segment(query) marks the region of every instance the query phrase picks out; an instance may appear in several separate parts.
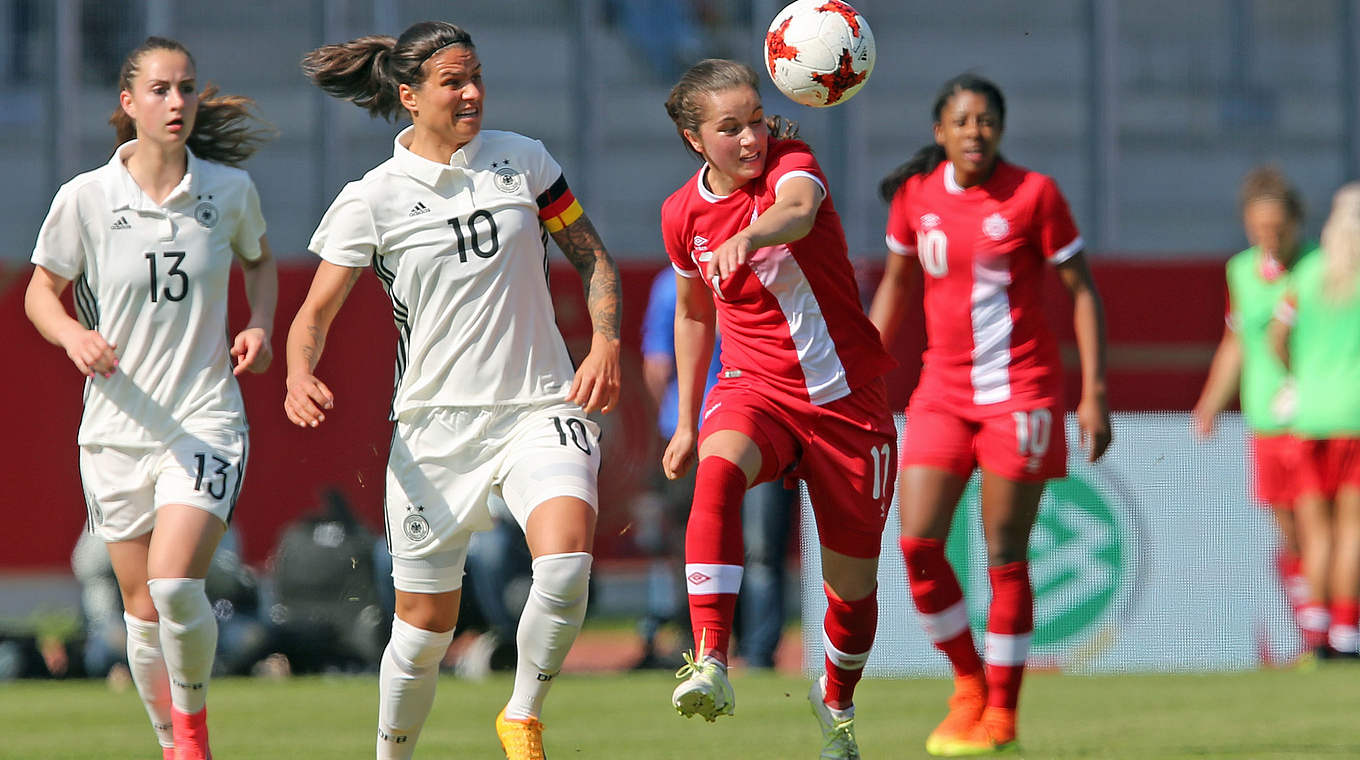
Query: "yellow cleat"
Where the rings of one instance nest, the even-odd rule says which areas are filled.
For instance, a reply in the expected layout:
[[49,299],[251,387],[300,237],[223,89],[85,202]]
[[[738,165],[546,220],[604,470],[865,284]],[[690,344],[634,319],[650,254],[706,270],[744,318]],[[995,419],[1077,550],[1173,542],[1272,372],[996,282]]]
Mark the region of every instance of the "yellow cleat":
[[943,742],[935,754],[944,757],[962,757],[999,755],[1019,752],[1020,748],[1016,739],[1015,723],[1015,711],[1011,709],[992,707],[988,707],[984,711],[980,720],[974,724],[968,733],[963,737]]
[[986,684],[982,673],[969,676],[955,677],[955,690],[949,701],[950,712],[928,737],[925,746],[928,754],[940,756],[945,746],[950,742],[965,738],[982,716],[986,701]]
[[518,720],[506,719],[504,708],[495,719],[495,727],[507,760],[545,760],[545,753],[542,740],[543,724],[536,719]]

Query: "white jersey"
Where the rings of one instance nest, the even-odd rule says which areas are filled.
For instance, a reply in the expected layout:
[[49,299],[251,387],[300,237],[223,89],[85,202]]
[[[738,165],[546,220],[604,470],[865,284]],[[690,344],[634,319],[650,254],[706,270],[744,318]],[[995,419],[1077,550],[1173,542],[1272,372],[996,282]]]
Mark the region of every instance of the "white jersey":
[[258,260],[265,226],[254,184],[246,171],[199,159],[189,152],[186,176],[160,205],[148,199],[122,162],[135,150],[135,140],[120,146],[106,165],[73,178],[59,189],[40,231],[31,261],[72,282],[78,321],[115,346],[119,364],[110,378],[97,374],[86,382],[83,416],[78,437],[79,445],[156,446],[186,431],[246,430],[244,404],[231,367],[227,334],[228,286],[232,259]]
[[393,157],[345,187],[330,207],[308,246],[326,261],[349,268],[371,265],[392,301],[399,335],[391,419],[409,410],[437,406],[483,406],[537,402],[564,398],[575,371],[558,328],[547,280],[547,235],[581,215],[558,166],[541,142],[511,132],[483,131],[442,165],[409,152],[412,127],[396,136]]

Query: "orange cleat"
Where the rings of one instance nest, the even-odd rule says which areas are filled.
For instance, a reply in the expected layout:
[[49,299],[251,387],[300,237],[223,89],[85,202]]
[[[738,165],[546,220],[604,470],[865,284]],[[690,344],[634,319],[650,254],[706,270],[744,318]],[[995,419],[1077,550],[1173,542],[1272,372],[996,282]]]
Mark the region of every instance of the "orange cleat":
[[975,723],[966,736],[943,743],[937,755],[949,757],[996,755],[1018,752],[1019,748],[1016,738],[1016,713],[1014,709],[994,707],[988,706],[984,711],[979,721]]
[[946,717],[927,738],[925,747],[928,753],[938,756],[946,743],[966,737],[982,716],[985,707],[987,690],[984,675],[980,672],[970,676],[956,676],[954,693],[949,700],[950,711]]
[[504,708],[495,719],[495,727],[507,760],[546,760],[542,740],[543,723],[535,719],[521,720],[506,719]]

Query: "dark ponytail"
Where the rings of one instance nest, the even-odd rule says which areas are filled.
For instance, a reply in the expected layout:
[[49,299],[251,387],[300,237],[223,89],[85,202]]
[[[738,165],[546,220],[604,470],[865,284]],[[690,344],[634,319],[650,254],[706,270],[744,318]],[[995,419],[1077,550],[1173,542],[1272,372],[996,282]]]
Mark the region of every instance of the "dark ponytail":
[[[193,130],[185,143],[198,158],[238,167],[262,146],[276,132],[252,113],[254,101],[244,96],[232,95],[217,96],[218,88],[210,84],[200,94]],[[120,68],[118,83],[120,91],[132,91],[132,81],[140,70],[141,59],[148,53],[159,49],[182,53],[196,69],[194,59],[186,47],[177,41],[163,37],[151,36],[129,54]],[[136,137],[136,123],[119,105],[109,118],[109,124],[114,127],[118,146]],[[263,126],[252,126],[252,120]]]
[[946,158],[945,149],[941,146],[933,143],[922,147],[906,162],[893,169],[879,184],[879,193],[884,202],[891,202],[899,187],[906,182],[909,178],[918,174],[931,174]]
[[405,111],[399,99],[399,85],[404,84],[417,89],[424,80],[423,65],[434,53],[453,45],[475,49],[470,35],[458,26],[444,22],[425,21],[412,25],[399,38],[383,35],[370,35],[347,42],[322,46],[305,55],[301,64],[304,75],[329,95],[352,102],[375,116],[381,116],[390,121]]
[[[989,109],[996,112],[999,125],[1005,126],[1005,100],[998,86],[989,80],[971,73],[965,73],[952,78],[940,88],[932,108],[932,124],[939,125],[944,107],[956,93],[966,91],[981,95],[987,100]],[[880,183],[879,192],[883,200],[890,202],[899,188],[907,179],[918,174],[929,174],[947,159],[943,146],[933,143],[921,148],[905,163],[892,170]]]

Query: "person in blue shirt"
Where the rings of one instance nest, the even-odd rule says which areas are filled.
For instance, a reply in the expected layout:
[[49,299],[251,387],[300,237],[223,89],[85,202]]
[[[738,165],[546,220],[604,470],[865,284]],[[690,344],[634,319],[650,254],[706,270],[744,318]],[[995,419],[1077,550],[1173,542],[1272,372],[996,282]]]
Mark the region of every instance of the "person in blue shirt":
[[[787,547],[798,491],[774,480],[748,489],[742,507],[746,567],[738,604],[737,633],[738,655],[752,668],[772,668],[786,613],[784,595]],[[677,666],[657,651],[656,639],[662,624],[674,622],[682,640],[680,650],[691,646],[684,590],[675,571],[683,565],[683,536],[694,488],[694,473],[673,481],[665,479],[658,467],[649,492],[638,501],[636,544],[653,559],[649,572],[647,609],[638,626],[645,650],[637,668]],[[657,408],[657,430],[662,446],[673,436],[678,420],[677,388],[674,351],[675,277],[669,267],[659,272],[652,283],[642,329],[643,381]],[[719,336],[711,359],[705,396],[716,382],[721,369]]]

